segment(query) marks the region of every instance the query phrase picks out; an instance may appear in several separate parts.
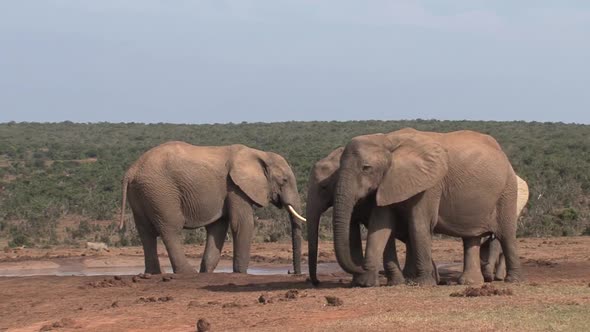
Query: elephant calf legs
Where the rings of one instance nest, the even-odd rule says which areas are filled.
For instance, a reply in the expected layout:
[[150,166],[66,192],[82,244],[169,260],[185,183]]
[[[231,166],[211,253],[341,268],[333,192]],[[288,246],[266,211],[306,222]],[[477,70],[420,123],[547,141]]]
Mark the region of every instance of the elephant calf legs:
[[464,265],[463,272],[459,279],[459,284],[481,284],[484,280],[481,272],[480,261],[480,257],[479,253],[481,240],[480,237],[468,237],[463,238],[464,254]]

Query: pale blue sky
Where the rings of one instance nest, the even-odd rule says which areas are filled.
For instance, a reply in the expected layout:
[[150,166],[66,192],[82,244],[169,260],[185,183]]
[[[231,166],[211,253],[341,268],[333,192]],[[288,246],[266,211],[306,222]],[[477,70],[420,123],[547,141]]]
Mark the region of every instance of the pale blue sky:
[[257,121],[383,119],[452,119],[554,121],[590,123],[590,1],[496,0],[394,1],[372,0],[235,0],[231,1],[81,0],[5,0],[0,2],[0,121],[159,122],[200,123]]

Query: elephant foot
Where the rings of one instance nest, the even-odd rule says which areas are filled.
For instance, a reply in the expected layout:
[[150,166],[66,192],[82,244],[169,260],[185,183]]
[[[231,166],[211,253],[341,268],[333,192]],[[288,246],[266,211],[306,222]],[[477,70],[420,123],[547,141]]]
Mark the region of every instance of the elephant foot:
[[320,282],[318,278],[317,280],[317,277],[308,277],[306,280],[306,282],[309,282],[315,287],[319,286]]
[[195,274],[196,272],[196,271],[192,266],[188,265],[186,266],[184,266],[177,268],[174,269],[174,274]]
[[387,286],[392,286],[401,285],[405,283],[405,279],[402,275],[398,274],[394,275],[395,274],[388,274],[386,273],[387,282]]
[[406,284],[410,285],[429,286],[433,286],[437,285],[437,281],[436,280],[432,274],[427,274],[429,275],[420,276],[412,278],[407,278],[406,280]]
[[379,285],[378,272],[376,271],[367,271],[361,274],[357,274],[353,275],[352,286],[355,287],[378,287]]
[[491,282],[495,280],[496,276],[493,271],[493,270],[491,271],[487,270],[483,270],[482,273],[484,282]]
[[404,278],[408,279],[412,279],[417,277],[417,270],[412,268],[407,268],[405,266],[402,272]]
[[240,274],[247,274],[247,269],[243,269],[239,270],[234,270],[233,273]]
[[158,275],[163,273],[161,271],[160,268],[154,269],[147,269],[146,267],[144,274]]
[[459,285],[474,285],[483,284],[484,282],[484,278],[480,275],[482,274],[474,274],[476,275],[471,274],[467,274],[463,273],[460,277],[458,281]]
[[519,275],[521,274],[512,273],[508,273],[505,279],[503,280],[506,282],[513,283],[517,283],[523,281],[523,278]]

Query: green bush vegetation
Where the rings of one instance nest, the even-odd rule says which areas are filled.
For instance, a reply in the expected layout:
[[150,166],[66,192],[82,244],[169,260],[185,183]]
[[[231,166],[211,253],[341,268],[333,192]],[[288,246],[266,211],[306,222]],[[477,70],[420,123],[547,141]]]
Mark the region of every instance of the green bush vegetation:
[[[60,242],[75,243],[82,240],[107,240],[112,245],[138,245],[137,234],[129,221],[126,232],[118,232],[115,220],[120,209],[121,191],[121,179],[127,167],[149,148],[170,140],[179,140],[199,145],[223,145],[239,143],[260,149],[277,152],[289,161],[296,175],[300,192],[305,202],[309,172],[314,162],[357,135],[397,130],[406,127],[443,132],[468,129],[490,134],[498,140],[510,158],[517,173],[529,183],[531,196],[524,214],[519,221],[519,236],[553,236],[590,234],[590,126],[572,124],[550,123],[415,120],[407,121],[291,122],[190,125],[125,123],[80,124],[71,122],[53,123],[0,123],[0,237],[7,239],[10,245],[45,245]],[[289,224],[285,213],[272,207],[257,210],[256,214],[259,220],[274,220],[258,227],[257,241],[277,241],[289,238]],[[55,231],[62,217],[79,214],[83,219],[78,228],[69,230],[69,239],[59,239]],[[204,243],[204,230],[186,232],[185,243]],[[321,229],[323,239],[331,239],[331,227],[326,217]],[[95,228],[88,224],[92,220],[112,220],[112,226]]]

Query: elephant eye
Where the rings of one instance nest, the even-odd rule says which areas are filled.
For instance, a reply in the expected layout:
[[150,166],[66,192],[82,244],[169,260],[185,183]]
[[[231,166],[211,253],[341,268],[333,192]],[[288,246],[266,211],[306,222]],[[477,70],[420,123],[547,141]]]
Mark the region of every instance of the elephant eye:
[[363,164],[362,169],[364,172],[368,172],[372,170],[372,166],[370,165],[364,165]]

